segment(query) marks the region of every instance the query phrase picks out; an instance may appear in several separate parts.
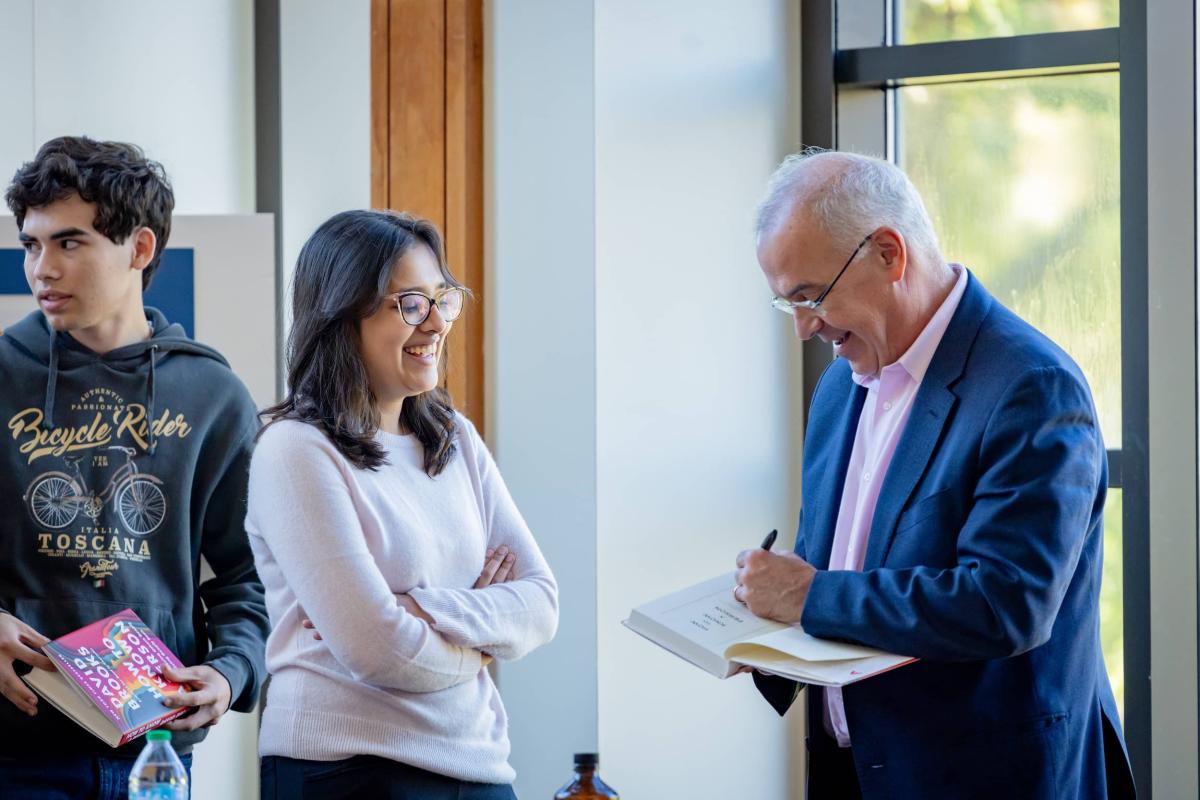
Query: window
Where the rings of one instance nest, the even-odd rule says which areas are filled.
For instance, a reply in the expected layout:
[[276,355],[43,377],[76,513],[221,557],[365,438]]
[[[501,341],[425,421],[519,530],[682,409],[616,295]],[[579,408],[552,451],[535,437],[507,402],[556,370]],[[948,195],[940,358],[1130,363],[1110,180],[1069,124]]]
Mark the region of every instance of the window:
[[923,195],[947,256],[968,265],[996,297],[1059,344],[1080,364],[1093,390],[1107,447],[1118,450],[1121,442],[1120,237],[1118,110],[1118,80],[1114,72],[904,87],[896,90],[897,159]]

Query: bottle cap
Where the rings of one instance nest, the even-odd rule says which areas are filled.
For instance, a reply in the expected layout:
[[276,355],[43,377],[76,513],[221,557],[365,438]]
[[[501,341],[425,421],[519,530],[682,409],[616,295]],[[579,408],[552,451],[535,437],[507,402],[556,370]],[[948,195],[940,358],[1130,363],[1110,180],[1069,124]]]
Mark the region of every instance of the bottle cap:
[[594,767],[598,765],[599,758],[597,753],[576,753],[574,756],[574,761],[576,766]]
[[153,730],[147,733],[146,738],[149,741],[170,741],[172,737],[171,735],[171,731],[162,729],[156,729],[158,730]]

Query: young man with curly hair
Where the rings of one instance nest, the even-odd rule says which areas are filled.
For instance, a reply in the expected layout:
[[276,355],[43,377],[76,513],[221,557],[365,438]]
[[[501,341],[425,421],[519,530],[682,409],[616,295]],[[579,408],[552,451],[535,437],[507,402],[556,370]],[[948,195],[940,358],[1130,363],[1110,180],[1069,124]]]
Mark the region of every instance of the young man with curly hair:
[[[190,766],[190,749],[227,710],[251,711],[265,672],[263,650],[268,625],[263,596],[244,528],[248,461],[258,425],[253,400],[221,356],[142,303],[170,233],[174,196],[162,167],[133,145],[66,136],[49,141],[17,171],[5,194],[25,250],[24,272],[40,308],[0,335],[0,562],[0,705],[0,797],[121,797],[141,740],[113,750],[39,698],[18,676],[28,670],[52,668],[39,649],[46,641],[131,606],[188,666],[167,675],[191,686],[178,702],[193,709],[171,723],[176,748]],[[202,557],[213,573],[201,575]]]

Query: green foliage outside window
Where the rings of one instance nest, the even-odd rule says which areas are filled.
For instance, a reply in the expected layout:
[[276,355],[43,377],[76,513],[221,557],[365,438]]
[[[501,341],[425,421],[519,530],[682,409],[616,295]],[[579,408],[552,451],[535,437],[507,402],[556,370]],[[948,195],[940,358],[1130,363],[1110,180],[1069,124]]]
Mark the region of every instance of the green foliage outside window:
[[896,7],[898,22],[899,43],[912,43],[993,37],[1114,27],[1118,25],[1119,8],[1117,0],[897,0]]

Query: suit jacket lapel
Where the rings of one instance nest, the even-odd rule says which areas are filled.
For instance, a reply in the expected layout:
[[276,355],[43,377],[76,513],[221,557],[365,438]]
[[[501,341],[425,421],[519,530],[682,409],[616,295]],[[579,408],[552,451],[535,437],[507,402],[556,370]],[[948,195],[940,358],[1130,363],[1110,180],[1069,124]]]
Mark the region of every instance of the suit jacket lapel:
[[813,491],[804,491],[806,497],[821,498],[821,503],[805,505],[813,510],[806,511],[807,553],[809,562],[819,569],[828,569],[844,482],[860,416],[866,396],[866,389],[851,382],[847,368],[846,381],[849,391],[844,402],[830,420],[818,420],[815,416],[808,432],[813,437],[819,436],[829,442],[811,472],[806,469],[806,481],[814,480]]
[[867,570],[883,566],[892,542],[899,516],[924,473],[958,398],[951,388],[962,374],[968,354],[990,305],[991,298],[972,276],[968,274],[968,285],[925,375],[890,465],[874,512],[863,569]]

